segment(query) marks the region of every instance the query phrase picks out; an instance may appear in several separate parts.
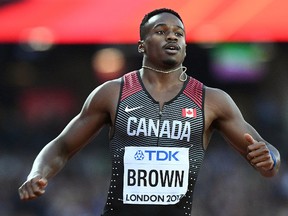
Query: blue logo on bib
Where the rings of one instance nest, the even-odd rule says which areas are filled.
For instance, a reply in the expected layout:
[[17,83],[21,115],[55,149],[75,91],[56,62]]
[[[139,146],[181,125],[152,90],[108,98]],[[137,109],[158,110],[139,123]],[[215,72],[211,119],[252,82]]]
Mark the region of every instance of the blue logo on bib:
[[144,155],[142,151],[140,150],[138,150],[135,154],[134,156],[135,160],[143,160],[145,156]]

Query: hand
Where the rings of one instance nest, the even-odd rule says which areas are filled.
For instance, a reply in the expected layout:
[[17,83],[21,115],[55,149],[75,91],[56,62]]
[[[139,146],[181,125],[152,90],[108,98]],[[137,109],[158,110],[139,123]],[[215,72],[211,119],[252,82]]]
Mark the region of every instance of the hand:
[[257,170],[262,171],[268,171],[273,169],[274,163],[269,150],[267,146],[264,141],[259,141],[259,142],[255,140],[254,139],[250,134],[246,133],[244,136],[249,145],[247,147],[247,158],[251,165],[255,167]]
[[42,177],[38,175],[25,181],[22,185],[18,190],[19,194],[21,200],[29,200],[34,199],[44,194],[45,192],[45,188],[47,187],[48,183],[47,179]]

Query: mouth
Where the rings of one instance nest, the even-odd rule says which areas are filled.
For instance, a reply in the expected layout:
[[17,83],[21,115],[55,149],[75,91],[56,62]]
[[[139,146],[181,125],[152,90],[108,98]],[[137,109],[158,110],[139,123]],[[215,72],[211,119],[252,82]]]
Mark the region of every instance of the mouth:
[[174,43],[168,43],[165,45],[164,46],[163,48],[165,49],[172,50],[180,50],[180,46],[178,44]]
[[181,49],[179,45],[175,43],[168,43],[163,46],[165,47],[163,47],[166,52],[173,54],[177,53],[180,49]]

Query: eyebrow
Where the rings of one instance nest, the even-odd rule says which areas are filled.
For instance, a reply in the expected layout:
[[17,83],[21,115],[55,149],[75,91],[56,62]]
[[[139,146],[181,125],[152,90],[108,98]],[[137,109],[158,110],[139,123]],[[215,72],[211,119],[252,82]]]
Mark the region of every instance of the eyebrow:
[[[154,29],[158,27],[168,26],[166,25],[168,24],[160,23],[158,24],[152,27],[154,28],[151,29]],[[183,29],[184,28],[178,25],[175,25],[176,27],[184,31],[185,33],[185,30]]]

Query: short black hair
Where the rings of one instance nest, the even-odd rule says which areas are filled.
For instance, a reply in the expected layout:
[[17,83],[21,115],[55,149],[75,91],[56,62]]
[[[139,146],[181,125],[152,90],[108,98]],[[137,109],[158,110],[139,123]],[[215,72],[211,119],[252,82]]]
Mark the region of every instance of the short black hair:
[[150,18],[161,13],[169,13],[175,15],[183,24],[183,21],[180,15],[175,11],[171,9],[165,8],[159,8],[161,9],[156,9],[146,14],[145,15],[142,20],[141,24],[140,25],[140,40],[143,40],[145,38],[145,34],[146,34],[144,30],[144,27],[146,23],[147,23]]

